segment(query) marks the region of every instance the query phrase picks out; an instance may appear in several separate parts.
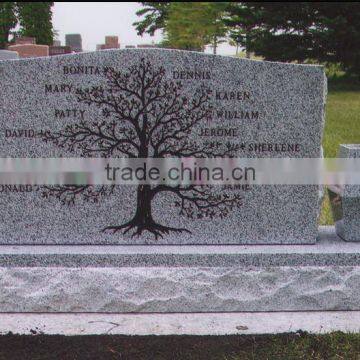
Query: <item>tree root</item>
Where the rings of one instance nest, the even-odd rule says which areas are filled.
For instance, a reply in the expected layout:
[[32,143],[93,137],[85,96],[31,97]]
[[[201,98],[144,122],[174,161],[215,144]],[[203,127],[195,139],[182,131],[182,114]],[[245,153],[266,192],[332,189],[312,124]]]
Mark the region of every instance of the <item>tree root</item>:
[[155,236],[156,241],[159,237],[163,239],[163,235],[166,235],[172,232],[182,233],[181,232],[191,233],[190,231],[184,228],[179,228],[169,227],[158,224],[154,222],[146,223],[142,223],[137,221],[133,219],[125,224],[117,226],[109,226],[103,229],[102,232],[106,232],[108,231],[114,234],[118,232],[118,231],[122,231],[123,234],[127,234],[129,231],[133,230],[131,237],[139,236],[145,231],[147,231]]

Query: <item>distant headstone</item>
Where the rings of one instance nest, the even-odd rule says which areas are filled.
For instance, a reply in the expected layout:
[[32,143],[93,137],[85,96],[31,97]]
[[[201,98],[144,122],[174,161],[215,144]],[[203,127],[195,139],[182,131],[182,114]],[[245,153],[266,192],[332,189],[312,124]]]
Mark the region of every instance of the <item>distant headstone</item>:
[[105,44],[101,44],[97,45],[97,50],[118,49],[120,48],[120,45],[118,41],[118,36],[105,36]]
[[12,45],[7,48],[12,51],[16,51],[19,55],[20,58],[28,58],[41,57],[45,57],[49,55],[49,46],[45,45],[27,44],[20,44],[16,45]]
[[138,43],[137,48],[141,49],[152,48],[156,48],[159,46],[152,44],[139,44]]
[[36,43],[36,38],[34,37],[16,37],[15,40],[15,44],[18,45],[32,44],[35,45]]
[[121,47],[120,46],[118,36],[105,36],[105,45],[109,46],[109,49],[111,45],[113,49]]
[[[360,185],[346,185],[344,186],[329,186],[329,195],[333,216],[335,223],[336,233],[342,238],[347,241],[360,242]],[[340,145],[339,156],[341,158],[360,158],[360,144],[346,144]]]
[[17,59],[19,56],[17,52],[15,51],[4,50],[0,50],[0,60],[4,60]]
[[65,37],[65,42],[66,46],[69,46],[73,52],[82,52],[82,39],[81,34],[66,34]]
[[49,56],[62,55],[66,54],[70,54],[72,52],[70,47],[68,46],[50,46],[49,49]]
[[[324,119],[324,106],[326,91],[326,80],[322,66],[274,63],[180,51],[153,49],[130,49],[79,54],[41,59],[31,59],[1,64],[0,95],[1,152],[3,157],[41,157],[80,156],[145,157],[187,157],[193,154],[208,156],[233,150],[238,157],[319,157]],[[314,243],[317,237],[318,186],[273,185],[226,187],[219,197],[214,197],[209,190],[197,187],[118,186],[114,188],[61,186],[45,188],[0,185],[0,243],[12,244],[287,244]]]

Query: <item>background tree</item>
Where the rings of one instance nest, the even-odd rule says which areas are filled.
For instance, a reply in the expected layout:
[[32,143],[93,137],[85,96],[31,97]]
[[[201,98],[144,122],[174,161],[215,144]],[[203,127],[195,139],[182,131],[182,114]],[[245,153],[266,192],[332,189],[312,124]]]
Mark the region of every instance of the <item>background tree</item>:
[[[311,30],[315,25],[315,20],[313,11],[313,7],[310,3],[300,2],[292,3],[285,7],[283,3],[278,2],[266,3],[263,2],[259,3],[245,3],[238,7],[234,6],[230,8],[231,17],[228,21],[229,25],[234,25],[245,32],[248,28],[247,35],[242,40],[242,44],[248,52],[252,51],[268,60],[285,61],[291,61],[295,60],[303,62],[310,57],[313,50],[313,36]],[[313,52],[313,59],[317,58]]]
[[141,2],[143,8],[137,11],[136,15],[140,17],[145,17],[141,20],[133,23],[137,32],[137,34],[141,36],[146,33],[153,36],[156,30],[162,30],[165,26],[165,21],[168,15],[168,10],[170,2]]
[[53,40],[52,11],[53,2],[17,2],[19,22],[21,27],[19,33],[22,36],[27,36],[36,38],[37,44],[49,45],[53,45]]
[[[231,28],[231,33],[246,49],[268,60],[281,61],[294,61],[305,62],[309,60],[315,60],[320,62],[341,63],[347,71],[360,74],[360,3],[348,2],[298,2],[290,3],[285,6],[279,2],[245,2],[230,6],[229,16],[225,21]],[[246,36],[241,36],[242,32]]]
[[207,29],[205,28],[204,13],[204,8],[203,3],[197,2],[187,2],[185,3],[175,2],[170,4],[168,16],[166,20],[164,45],[168,47],[187,50],[203,51],[208,40],[208,39],[205,40],[207,33]]
[[12,2],[1,2],[0,5],[0,49],[4,49],[9,41],[9,37],[12,29],[16,26],[17,22],[16,9],[16,3]]
[[168,15],[165,21],[165,45],[169,47],[188,50],[204,51],[206,45],[211,45],[215,54],[219,43],[225,40],[223,38],[226,34],[226,28],[222,19],[224,15],[227,4],[224,2],[175,2],[170,4],[168,11]]
[[213,53],[216,54],[217,52],[217,48],[219,44],[226,41],[225,37],[227,34],[227,28],[224,22],[224,18],[226,11],[228,7],[228,2],[205,2],[206,9],[204,13],[205,18],[208,20],[208,25],[206,25],[210,40],[211,47],[213,48]]
[[[44,135],[44,140],[72,152],[80,151],[82,156],[91,156],[114,157],[123,156],[131,158],[201,157],[228,156],[234,155],[239,149],[238,145],[227,144],[220,148],[215,148],[211,145],[198,143],[191,139],[190,135],[200,123],[210,119],[213,110],[209,102],[210,90],[201,87],[195,91],[193,97],[187,97],[182,92],[182,82],[166,80],[164,67],[154,67],[143,58],[138,65],[131,66],[127,71],[117,71],[109,68],[105,73],[107,85],[103,87],[95,87],[77,90],[78,101],[89,106],[95,106],[102,110],[103,119],[68,125],[61,131]],[[228,194],[224,192],[214,192],[212,186],[185,185],[171,186],[164,184],[157,185],[137,185],[137,203],[132,219],[120,225],[107,226],[103,231],[123,231],[124,235],[132,230],[134,235],[139,235],[146,231],[152,233],[157,238],[172,231],[179,232],[191,232],[187,229],[171,227],[157,223],[152,217],[152,202],[159,193],[168,192],[176,197],[175,205],[179,210],[179,214],[194,219],[221,217],[227,216],[233,207],[242,205],[239,194]],[[63,186],[47,187],[42,194],[46,197],[55,197],[64,203],[72,203],[81,196],[88,201],[99,201],[101,197],[112,194],[113,188],[104,186],[96,187],[88,185],[82,186]]]
[[228,27],[229,31],[228,36],[229,34],[230,43],[236,47],[236,55],[238,55],[238,50],[240,46],[244,48],[245,52],[246,58],[250,58],[250,40],[252,33],[257,25],[257,21],[258,13],[257,9],[251,9],[243,3],[239,2],[228,2],[226,9],[226,14],[223,18],[224,24]]

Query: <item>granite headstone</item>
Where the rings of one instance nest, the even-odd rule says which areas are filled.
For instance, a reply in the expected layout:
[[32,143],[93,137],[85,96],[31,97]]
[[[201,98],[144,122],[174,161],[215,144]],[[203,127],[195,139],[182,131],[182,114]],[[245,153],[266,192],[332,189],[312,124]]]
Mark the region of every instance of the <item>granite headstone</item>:
[[[147,113],[148,122],[159,127],[173,115],[185,124],[194,124],[186,131],[186,142],[160,142],[158,134],[148,141],[149,146],[144,156],[190,156],[191,150],[207,149],[205,155],[232,150],[240,157],[319,157],[324,119],[324,107],[326,92],[326,80],[322,66],[275,63],[171,50],[149,49],[124,49],[0,63],[0,121],[1,127],[0,148],[2,157],[111,156],[115,157],[140,156],[137,145],[120,146],[119,139],[134,139],[135,144],[139,144],[139,139],[134,138],[134,123],[142,118],[140,101],[151,101],[154,105]],[[0,188],[0,243],[5,244],[298,244],[310,244],[316,242],[319,188],[313,185],[273,185],[226,187],[223,192],[234,200],[228,208],[222,205],[211,211],[205,210],[192,200],[197,195],[190,191],[177,192],[157,188],[149,200],[150,187],[120,186],[109,188],[86,186],[81,189],[69,186],[46,189],[34,186],[2,186]],[[175,123],[165,131],[175,131],[180,123]]]
[[[360,185],[344,185],[342,186],[329,186],[329,197],[331,205],[333,217],[335,222],[336,233],[342,238],[347,241],[351,241],[360,242]],[[344,144],[340,145],[339,154],[339,158],[360,158],[360,144]]]
[[0,60],[4,60],[17,59],[19,56],[17,52],[16,51],[4,50],[0,50]]
[[65,44],[70,47],[72,51],[77,52],[82,52],[82,39],[81,34],[66,34],[65,37]]

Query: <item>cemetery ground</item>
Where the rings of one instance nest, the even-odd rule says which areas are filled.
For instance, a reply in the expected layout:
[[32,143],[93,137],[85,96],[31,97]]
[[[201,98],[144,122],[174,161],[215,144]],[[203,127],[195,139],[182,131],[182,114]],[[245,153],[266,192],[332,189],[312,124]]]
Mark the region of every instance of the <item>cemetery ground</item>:
[[76,336],[71,337],[59,336],[47,336],[43,335],[25,336],[8,335],[0,337],[0,359],[33,360],[76,360],[90,359],[157,360],[216,360],[279,359],[322,359],[326,360],[345,359],[359,359],[360,351],[360,334],[346,334],[338,332],[317,335],[301,332],[288,334],[253,336],[249,335],[233,336],[160,336]]
[[[208,336],[136,336],[132,337],[124,336],[50,336],[39,334],[28,336],[22,336],[10,334],[0,337],[0,359],[30,359],[34,360],[47,359],[148,359],[160,360],[165,359],[207,359],[237,360],[244,359],[360,359],[360,334],[335,332],[328,334],[311,334],[300,332],[287,334],[270,335]],[[360,143],[360,85],[338,81],[330,81],[326,112],[326,123],[323,144],[326,157],[335,157],[340,143]],[[325,197],[320,220],[320,224],[333,224],[328,198]]]

